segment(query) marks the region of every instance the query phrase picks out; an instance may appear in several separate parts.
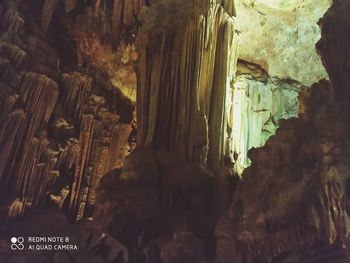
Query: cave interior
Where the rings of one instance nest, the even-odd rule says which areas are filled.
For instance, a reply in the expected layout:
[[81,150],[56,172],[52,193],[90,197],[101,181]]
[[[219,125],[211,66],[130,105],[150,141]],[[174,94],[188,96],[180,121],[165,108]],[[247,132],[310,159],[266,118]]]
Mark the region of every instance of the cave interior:
[[[346,0],[0,0],[0,262],[49,263],[103,262],[124,263],[350,263],[350,126],[350,2]],[[65,237],[69,242],[58,249],[32,237]],[[14,252],[13,247],[23,237],[24,248]]]

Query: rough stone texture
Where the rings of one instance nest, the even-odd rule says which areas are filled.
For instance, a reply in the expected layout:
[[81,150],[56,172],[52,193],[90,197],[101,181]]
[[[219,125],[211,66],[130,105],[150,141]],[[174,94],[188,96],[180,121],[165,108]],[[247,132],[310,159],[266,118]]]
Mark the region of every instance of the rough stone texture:
[[[211,203],[213,179],[211,174],[203,167],[192,163],[166,152],[143,148],[136,150],[128,157],[122,170],[117,169],[109,173],[103,178],[97,193],[97,210],[94,218],[101,225],[105,226],[111,234],[127,246],[130,253],[130,262],[146,262],[150,263],[163,262],[176,262],[177,257],[185,259],[194,257],[203,260],[209,257],[204,251],[203,244],[207,244],[206,240],[200,241],[194,236],[207,236],[213,226],[208,215]],[[178,254],[173,251],[172,246],[182,246]],[[179,231],[179,236],[172,241],[171,234]],[[180,232],[186,232],[188,237],[181,238]],[[198,250],[202,252],[197,254]]]
[[[221,219],[216,228],[217,244],[217,262],[295,262],[349,262],[348,250],[350,225],[349,208],[349,181],[350,167],[348,130],[349,132],[349,104],[345,102],[349,93],[348,86],[350,67],[347,60],[349,49],[349,16],[350,6],[347,1],[336,1],[322,20],[322,38],[317,46],[330,77],[330,83],[325,80],[315,84],[308,90],[301,94],[300,118],[283,121],[274,136],[269,139],[264,147],[250,151],[249,156],[252,160],[252,165],[244,171],[242,180],[239,184],[231,206],[225,216]],[[340,56],[339,50],[343,51]]]
[[[349,3],[346,1],[340,1],[338,0],[322,19],[320,22],[322,29],[322,37],[317,44],[317,49],[323,60],[323,62],[331,80],[332,86],[332,97],[342,104],[347,100],[349,90],[348,83],[348,76],[349,62],[348,57],[349,51],[348,47],[349,43],[348,33],[349,25],[349,20],[347,14],[349,7]],[[339,107],[346,107],[346,105],[339,105]]]
[[[247,254],[264,262],[270,262],[274,259],[288,253],[293,257],[292,251],[300,251],[306,247],[317,250],[316,242],[323,242],[327,244],[335,244],[341,247],[338,242],[347,244],[347,234],[350,228],[347,204],[347,186],[349,177],[348,140],[345,135],[349,126],[347,122],[342,121],[343,117],[335,117],[333,107],[329,100],[329,84],[325,81],[311,87],[311,93],[302,98],[309,106],[304,110],[302,119],[293,119],[281,122],[276,134],[269,139],[264,147],[250,151],[249,156],[253,161],[251,166],[244,171],[243,177],[228,213],[220,221],[216,230],[216,234],[219,240],[218,245],[218,262],[227,262],[234,259],[238,262],[244,262],[243,257]],[[331,257],[328,262],[336,259]]]
[[[330,4],[329,0],[316,1],[304,0],[297,1],[261,0],[246,0],[237,5],[237,29],[239,33],[239,61],[237,71],[237,78],[233,84],[232,99],[238,109],[233,111],[229,124],[233,131],[229,136],[231,140],[227,162],[234,166],[234,171],[239,174],[251,163],[246,153],[253,147],[261,147],[278,126],[279,119],[288,119],[297,115],[297,93],[323,78],[327,78],[327,74],[313,46],[320,37],[320,31],[317,23]],[[249,87],[249,92],[245,96],[241,96],[245,86]],[[256,109],[260,107],[261,111],[257,114]],[[249,75],[248,80],[244,75]],[[258,98],[263,98],[260,103]],[[281,102],[278,106],[275,102]]]
[[78,20],[83,20],[84,22],[79,25],[85,31],[99,36],[104,42],[111,45],[112,49],[116,50],[124,39],[125,40],[130,41],[136,37],[136,33],[139,26],[140,13],[144,5],[151,1],[139,0],[97,0],[94,5],[87,5],[85,9],[81,10],[78,16]]
[[[115,169],[103,178],[97,193],[97,209],[95,218],[108,228],[111,234],[128,247],[130,254],[130,262],[176,262],[180,260],[192,262],[207,262],[211,255],[205,249],[208,244],[207,240],[202,241],[195,237],[209,237],[212,233],[215,220],[212,211],[215,207],[212,200],[217,199],[213,176],[208,169],[208,164],[219,171],[224,165],[224,159],[226,152],[226,125],[229,109],[224,106],[234,77],[237,45],[234,28],[234,18],[227,14],[232,11],[233,6],[219,4],[209,5],[209,1],[176,1],[153,2],[150,8],[143,13],[144,18],[138,41],[140,56],[138,95],[138,148],[127,159],[122,169]],[[178,247],[178,253],[174,253],[173,247]]]
[[78,18],[74,23],[70,23],[72,26],[72,35],[78,46],[78,51],[77,58],[79,66],[86,66],[92,69],[91,74],[98,75],[100,76],[95,76],[101,84],[107,86],[111,89],[115,89],[120,91],[122,95],[129,99],[134,103],[136,103],[136,86],[137,80],[134,68],[136,62],[138,58],[138,54],[135,49],[135,44],[130,44],[122,43],[118,51],[114,51],[108,43],[103,43],[100,37],[88,31],[86,31],[82,25],[84,19]]
[[206,259],[206,245],[204,241],[194,237],[191,233],[185,232],[178,232],[174,234],[174,235],[172,240],[165,244],[161,252],[161,256],[162,262],[167,263],[188,262],[199,263],[203,263],[208,262]]
[[79,3],[79,0],[64,0],[65,12],[68,13],[75,9],[76,8],[78,3]]
[[138,53],[136,52],[134,43],[140,25],[139,16],[143,0],[128,1],[122,0],[109,1],[104,0],[102,1],[97,1],[95,5],[88,5],[74,16],[72,19],[68,19],[66,24],[71,34],[77,45],[77,55],[78,65],[83,66],[88,65],[103,71],[103,73],[109,80],[108,86],[112,89],[118,89],[125,96],[136,104],[136,85],[137,81],[134,67],[138,59]]
[[[42,34],[39,22],[43,14],[31,17],[25,1],[17,9],[18,0],[0,3],[1,27],[0,56],[0,119],[2,124],[0,131],[0,187],[2,215],[16,217],[33,206],[49,204],[68,212],[72,219],[81,221],[81,225],[70,225],[63,219],[40,213],[40,218],[28,219],[8,230],[16,229],[32,235],[29,230],[38,232],[53,228],[59,233],[66,229],[77,235],[83,250],[76,254],[23,255],[15,259],[24,261],[77,262],[145,262],[149,263],[172,262],[288,262],[348,262],[349,256],[343,247],[348,246],[349,220],[348,213],[349,149],[348,64],[348,4],[339,0],[323,21],[323,39],[318,46],[330,73],[331,85],[323,80],[300,95],[300,118],[284,121],[263,148],[249,151],[252,164],[244,173],[231,207],[216,226],[217,252],[213,247],[213,232],[220,211],[230,199],[227,175],[238,155],[232,149],[232,136],[245,122],[257,125],[244,132],[245,144],[260,145],[273,133],[280,118],[289,117],[296,113],[296,95],[305,81],[290,80],[285,76],[280,80],[258,61],[254,65],[243,60],[238,63],[238,86],[234,86],[238,45],[233,1],[168,0],[152,1],[152,6],[144,11],[139,43],[140,59],[138,93],[140,147],[124,161],[125,154],[133,147],[129,141],[130,132],[134,137],[133,104],[120,93],[111,79],[111,72],[117,69],[122,57],[112,50],[112,21],[120,23],[123,14],[123,31],[130,31],[122,42],[129,43],[138,25],[127,26],[141,7],[141,1],[117,1],[124,4],[123,10],[113,10],[113,1],[80,2],[66,1],[59,3],[53,12],[51,7],[44,11],[46,34]],[[66,51],[73,55],[67,58],[53,46],[58,39],[71,44]],[[63,21],[73,35],[68,36],[57,20],[66,12],[71,12]],[[97,232],[86,228],[86,216],[94,227],[99,226]],[[7,261],[7,251],[0,251],[0,261]],[[77,35],[72,24],[84,24]],[[125,60],[129,67],[138,58]],[[6,246],[6,237],[0,243],[0,250]],[[33,228],[33,222],[39,222],[40,228]],[[238,123],[234,113],[242,117]],[[32,1],[32,8],[39,4]]]
[[251,1],[247,0],[237,7],[237,27],[240,32],[240,59],[259,65],[266,70],[271,77],[276,77],[280,79],[292,79],[305,85],[309,86],[323,78],[328,77],[315,50],[314,45],[320,38],[320,31],[317,25],[318,21],[329,7],[331,3],[329,0],[324,0],[316,1],[312,0],[296,1],[287,1],[271,4],[270,1]]
[[53,16],[56,9],[57,5],[59,2],[59,0],[47,0],[44,2],[43,9],[41,19],[41,29],[43,33],[46,33],[49,27]]
[[[95,190],[100,179],[105,173],[121,166],[129,148],[128,143],[132,128],[132,103],[115,90],[111,90],[105,82],[98,82],[99,71],[89,68],[75,68],[80,71],[66,70],[60,59],[61,50],[56,50],[50,38],[50,24],[54,26],[59,22],[51,20],[56,6],[52,1],[45,1],[41,14],[37,17],[30,10],[32,3],[20,1],[2,1],[0,10],[3,18],[1,22],[0,57],[0,104],[1,112],[0,141],[1,221],[23,215],[28,208],[40,205],[56,205],[58,209],[63,209],[75,220],[79,220],[86,216],[91,216],[95,201]],[[47,38],[40,36],[40,29],[46,32]],[[39,11],[40,2],[33,3]],[[36,23],[41,17],[41,25]],[[31,26],[23,26],[26,22]],[[59,31],[54,34],[60,35]]]
[[239,61],[237,75],[231,95],[233,105],[229,125],[231,131],[229,135],[230,143],[230,162],[234,167],[235,172],[241,174],[245,168],[249,167],[250,161],[247,155],[248,150],[263,146],[269,137],[275,133],[280,119],[287,119],[298,116],[298,94],[303,88],[298,82],[290,80],[282,80],[275,78],[269,77],[266,72],[256,65],[247,64],[246,62]]
[[188,159],[197,163],[207,164],[207,159],[210,164],[217,169],[223,165],[226,147],[226,123],[229,109],[224,107],[231,82],[234,76],[236,57],[236,42],[234,20],[219,3],[209,7],[209,1],[170,1],[158,2],[153,4],[144,16],[146,17],[139,37],[140,65],[139,71],[140,83],[138,87],[138,144],[143,145],[152,145],[159,149],[163,149],[183,155]]

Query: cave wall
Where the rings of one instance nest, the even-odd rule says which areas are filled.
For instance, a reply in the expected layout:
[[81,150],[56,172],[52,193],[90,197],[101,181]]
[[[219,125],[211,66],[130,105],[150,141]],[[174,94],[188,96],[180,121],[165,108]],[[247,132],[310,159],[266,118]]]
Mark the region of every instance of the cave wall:
[[282,121],[274,136],[270,137],[264,147],[249,151],[248,155],[252,160],[252,165],[244,171],[230,207],[216,227],[217,247],[217,262],[346,262],[350,259],[348,250],[350,225],[348,204],[349,192],[349,171],[350,165],[348,156],[349,150],[348,136],[349,124],[349,107],[347,101],[349,74],[350,69],[346,59],[349,49],[349,16],[350,6],[347,1],[335,1],[321,20],[322,37],[316,46],[331,80],[321,80],[299,94],[299,117]]
[[[227,99],[236,68],[237,52],[237,41],[235,27],[234,6],[225,1],[181,1],[167,0],[152,2],[151,6],[142,13],[141,27],[138,34],[137,49],[140,53],[137,71],[138,76],[137,119],[137,149],[128,156],[121,170],[116,170],[104,178],[98,192],[99,212],[96,218],[103,221],[111,233],[131,250],[130,262],[170,262],[176,259],[182,262],[204,261],[213,256],[213,250],[206,250],[217,216],[227,202],[227,191],[226,186],[229,172],[225,167],[226,163],[225,158],[228,147],[226,125],[232,105]],[[179,248],[174,255],[174,246]],[[217,171],[214,177],[212,171]],[[221,177],[224,182],[221,186]]]
[[[60,56],[69,50],[57,49],[51,30],[57,27],[58,20],[52,19],[55,8],[61,8],[48,0],[40,7],[40,2],[4,1],[0,4],[1,22],[1,40],[0,44],[1,78],[1,114],[0,141],[1,221],[23,215],[27,209],[38,205],[45,206],[53,206],[59,209],[63,208],[72,219],[79,220],[86,216],[91,216],[95,201],[95,190],[101,177],[109,171],[120,167],[129,148],[129,136],[132,130],[132,121],[133,103],[116,89],[111,86],[103,71],[96,69],[91,65],[83,67],[74,66],[75,57],[70,58],[74,65],[67,65]],[[69,39],[68,33],[64,31],[54,31],[55,36],[65,35]]]
[[75,14],[83,9],[83,16],[86,20],[81,25],[86,31],[100,35],[103,40],[111,43],[114,49],[118,47],[123,38],[123,34],[126,30],[130,30],[138,21],[138,17],[144,5],[149,6],[152,1],[146,0],[132,0],[128,1],[124,0],[97,0],[92,2],[81,0],[53,0],[55,1],[44,0],[43,8],[41,16],[41,30],[46,33],[48,29],[56,11],[61,6],[63,10],[62,11],[67,14]]
[[253,148],[258,148],[264,145],[270,136],[274,135],[281,119],[289,119],[298,115],[298,96],[302,89],[300,83],[289,81],[289,82],[269,77],[264,79],[248,74],[242,74],[237,77],[233,89],[233,107],[231,144],[232,146],[231,150],[235,156],[234,170],[240,175],[250,164],[248,156],[248,151]]
[[237,3],[237,29],[239,33],[239,57],[237,71],[237,78],[232,87],[233,99],[236,106],[233,110],[231,124],[232,131],[229,136],[231,141],[230,152],[230,159],[234,161],[234,171],[241,175],[244,168],[248,167],[250,163],[247,153],[250,149],[263,146],[268,138],[272,135],[278,126],[279,120],[298,116],[297,110],[298,106],[297,94],[319,80],[328,76],[314,47],[316,42],[320,37],[320,30],[317,24],[319,20],[330,5],[330,1],[270,1],[248,0]]

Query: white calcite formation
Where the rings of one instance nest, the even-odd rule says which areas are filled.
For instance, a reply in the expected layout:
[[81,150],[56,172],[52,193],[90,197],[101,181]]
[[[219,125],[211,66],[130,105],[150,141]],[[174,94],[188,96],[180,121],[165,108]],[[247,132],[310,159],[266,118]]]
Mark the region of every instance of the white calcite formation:
[[231,136],[232,142],[232,151],[235,162],[235,171],[241,174],[246,167],[250,165],[250,161],[247,157],[248,150],[254,147],[259,147],[263,146],[269,137],[274,134],[278,126],[279,119],[288,119],[297,115],[298,111],[298,95],[301,88],[298,83],[287,83],[275,78],[270,78],[264,82],[256,80],[251,75],[241,75],[236,80],[233,95],[232,132]]
[[238,6],[237,11],[237,26],[240,33],[240,58],[251,63],[258,64],[266,70],[270,76],[277,77],[281,79],[292,79],[309,86],[323,78],[328,77],[323,65],[315,50],[315,44],[320,38],[320,30],[317,24],[319,20],[330,6],[330,0],[279,1],[264,0],[254,1],[249,0]]
[[239,175],[250,163],[247,154],[250,149],[263,146],[268,138],[275,133],[280,119],[286,119],[297,116],[298,102],[298,95],[299,91],[328,76],[315,49],[315,44],[320,37],[320,30],[317,23],[330,5],[330,0],[321,0],[317,1],[311,0],[285,1],[279,0],[242,0],[237,7],[237,27],[240,35],[239,46],[239,58],[241,66],[237,73],[237,77],[233,86],[233,113],[229,124],[232,128],[230,139],[231,158],[234,163],[234,169]]

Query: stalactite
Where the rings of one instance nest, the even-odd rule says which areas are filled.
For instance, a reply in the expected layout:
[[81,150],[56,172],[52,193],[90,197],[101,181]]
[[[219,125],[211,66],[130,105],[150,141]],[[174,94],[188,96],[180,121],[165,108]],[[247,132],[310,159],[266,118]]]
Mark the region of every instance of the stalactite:
[[49,45],[41,39],[35,36],[30,35],[26,39],[27,44],[28,42],[28,47],[27,47],[31,62],[29,63],[33,66],[36,65],[41,64],[45,65],[50,68],[55,72],[59,71],[60,65],[60,60],[58,56],[56,51]]
[[6,11],[4,15],[4,19],[2,22],[3,27],[5,27],[7,32],[8,38],[12,40],[13,39],[15,38],[17,32],[18,33],[19,33],[23,31],[24,24],[24,20],[18,12],[10,8]]
[[131,25],[134,23],[135,16],[136,18],[140,12],[143,5],[144,0],[131,0],[125,2],[124,10],[124,14],[123,18],[124,24]]
[[20,216],[23,215],[23,214],[25,210],[25,206],[24,202],[18,199],[18,198],[16,199],[15,199],[13,203],[9,206],[7,213],[8,213],[9,218],[15,218]]
[[[59,177],[59,172],[54,170],[57,160],[56,153],[51,151],[47,148],[49,142],[44,136],[39,138],[34,138],[31,145],[29,149],[29,153],[27,157],[25,167],[27,172],[25,176],[18,178],[17,189],[21,195],[21,200],[26,204],[30,204],[30,206],[36,206],[39,200],[39,199],[49,186],[52,186],[57,178]],[[31,183],[36,181],[36,184]]]
[[67,73],[63,74],[63,88],[64,86],[63,95],[63,104],[67,112],[71,112],[74,120],[80,120],[83,113],[83,106],[86,101],[88,97],[87,97],[91,89],[92,79],[77,72],[73,72],[71,73]]
[[[47,198],[61,210],[66,202],[70,208],[71,218],[80,219],[85,216],[86,204],[93,206],[95,202],[93,196],[99,181],[103,175],[111,170],[121,166],[125,156],[129,137],[132,128],[124,116],[120,117],[115,111],[120,109],[125,115],[131,108],[128,100],[112,90],[108,74],[103,69],[92,67],[86,68],[85,74],[76,71],[61,73],[59,52],[51,46],[45,36],[38,36],[37,32],[31,29],[41,28],[26,11],[28,7],[24,1],[15,2],[7,0],[0,4],[0,13],[5,15],[1,23],[0,31],[3,36],[0,46],[0,118],[2,125],[0,125],[0,194],[2,201],[0,205],[0,214],[1,220],[23,215],[26,210],[37,205]],[[43,8],[41,29],[46,32],[58,1],[46,1]],[[67,13],[74,8],[77,1],[65,1]],[[24,28],[24,19],[33,24]],[[104,96],[93,95],[93,88]],[[97,176],[90,173],[100,167]],[[107,151],[105,155],[100,156],[101,148]],[[100,163],[105,164],[102,170]],[[119,123],[121,118],[125,124]],[[107,98],[110,94],[114,99]]]
[[[58,88],[57,83],[53,80],[43,75],[28,72],[23,75],[19,89],[23,98],[24,104],[25,102],[25,107],[28,113],[33,114],[34,119],[38,119],[38,122],[42,121],[47,122],[52,114],[54,107],[58,98]],[[35,123],[34,129],[38,127],[39,123]],[[35,117],[39,114],[42,114],[42,116]]]
[[27,116],[23,110],[16,110],[7,114],[7,115],[3,120],[0,131],[0,142],[2,146],[0,150],[0,179],[3,185],[7,187],[10,180],[10,175],[7,171],[12,171],[15,163],[15,159],[14,156],[16,156],[20,148],[21,144],[20,142],[24,139],[27,122]]
[[12,112],[17,101],[18,101],[19,95],[20,94],[15,93],[14,90],[5,84],[0,84],[0,112],[2,113],[0,116],[0,121],[3,121],[6,117],[8,113]]
[[[47,123],[52,113],[58,97],[58,88],[56,82],[42,75],[27,72],[23,74],[19,87],[17,87],[24,105],[25,115],[18,110],[6,116],[5,126],[1,129],[3,136],[10,132],[13,134],[11,139],[7,142],[2,142],[9,154],[11,154],[13,159],[12,163],[2,163],[0,167],[2,171],[11,171],[10,175],[15,178],[3,178],[3,182],[7,184],[11,181],[16,181],[16,190],[20,195],[20,202],[24,203],[21,207],[24,209],[36,204],[39,197],[48,186],[53,184],[54,180],[57,176],[53,171],[56,159],[54,156],[50,157],[45,162],[41,163],[45,151],[47,151],[47,139],[44,132],[38,139],[34,135],[39,131],[43,124]],[[9,156],[3,156],[4,160],[8,160]],[[30,181],[37,181],[35,185],[31,184]],[[19,122],[16,116],[21,116]],[[17,142],[12,141],[16,138]],[[23,151],[21,154],[19,148]],[[21,210],[20,214],[25,212]],[[3,151],[2,155],[6,154]]]
[[0,44],[0,54],[3,56],[7,57],[15,66],[15,67],[19,69],[23,67],[23,66],[26,62],[27,57],[27,53],[25,51],[18,47],[12,44],[5,42],[1,41]]
[[233,80],[236,68],[235,64],[237,61],[237,40],[234,34],[234,21],[228,20],[223,22],[221,28],[219,28],[217,44],[215,67],[214,74],[213,85],[212,96],[209,115],[209,152],[208,156],[209,162],[214,169],[224,165],[224,161],[226,154],[228,133],[227,128],[229,118],[229,114],[231,110],[232,104],[229,104],[230,97],[229,94]]
[[54,13],[58,3],[59,3],[59,0],[46,0],[44,4],[41,19],[41,31],[44,33],[46,33],[49,27]]
[[[87,133],[87,137],[85,143],[80,150],[80,162],[75,172],[75,178],[71,189],[78,189],[71,192],[79,201],[73,201],[78,205],[76,215],[76,220],[82,219],[86,209],[93,208],[96,201],[95,192],[99,182],[103,176],[105,174],[116,168],[121,168],[126,152],[125,146],[132,130],[131,125],[125,124],[113,125],[116,119],[112,118],[94,122],[93,127],[89,125],[83,129],[82,133]],[[91,145],[86,146],[86,142]],[[106,113],[107,115],[111,115],[110,113]],[[94,149],[93,152],[89,149]]]
[[61,148],[59,149],[57,159],[58,157],[57,164],[57,169],[60,168],[67,172],[72,169],[77,160],[77,158],[79,150],[79,141],[76,139],[70,138],[72,139],[69,139],[65,148]]
[[21,78],[21,76],[16,72],[14,67],[9,60],[4,58],[0,57],[0,74],[2,82],[3,82],[9,86],[13,87],[17,87]]
[[236,16],[236,6],[238,2],[239,4],[239,1],[233,0],[220,0],[222,1],[218,1],[216,2],[221,2],[222,5],[225,9],[227,13],[231,16]]
[[97,0],[95,4],[95,14],[97,17],[101,9],[101,4],[103,0]]
[[348,88],[350,65],[348,61],[349,53],[349,15],[350,5],[348,1],[335,1],[321,20],[322,37],[316,46],[330,77],[330,81],[322,80],[314,84],[308,89],[302,91],[299,97],[301,105],[298,118],[281,121],[275,135],[269,138],[263,147],[250,150],[248,154],[253,162],[244,172],[228,211],[218,223],[216,230],[217,244],[217,262],[240,262],[245,259],[252,262],[271,262],[278,261],[289,262],[322,261],[326,262],[349,261],[348,248],[350,230],[349,191],[350,165],[349,160],[349,117]]
[[77,5],[79,0],[64,0],[65,8],[65,12],[68,13],[75,9],[75,8]]
[[124,14],[125,0],[114,0],[114,6],[112,20],[112,30],[111,39],[112,47],[116,49],[119,45],[120,44],[123,27],[123,20]]
[[[95,122],[93,115],[89,114],[82,116],[81,125],[81,129],[79,141],[80,143],[80,148],[79,153],[77,157],[77,163],[75,168],[75,172],[71,188],[69,207],[75,213],[79,207],[78,200],[82,185],[82,182],[88,159],[93,135],[93,129]],[[76,216],[80,217],[81,215]]]
[[[175,3],[169,1],[168,6],[171,10],[166,9],[167,5],[154,3],[146,15],[147,19],[140,34],[140,49],[141,53],[139,94],[138,103],[138,144],[143,145],[151,145],[184,154],[190,160],[206,164],[206,158],[208,147],[211,152],[212,165],[221,166],[225,152],[225,130],[229,109],[224,108],[222,113],[217,112],[225,101],[227,93],[234,76],[237,53],[237,39],[235,35],[234,19],[226,13],[224,7],[219,4],[215,4],[210,7],[207,2],[190,1]],[[172,12],[175,17],[167,18],[161,16]],[[217,66],[222,66],[222,71],[214,69]],[[215,150],[215,145],[222,145],[219,149]],[[214,156],[218,156],[219,160],[214,160]],[[213,144],[209,141],[213,139]]]

